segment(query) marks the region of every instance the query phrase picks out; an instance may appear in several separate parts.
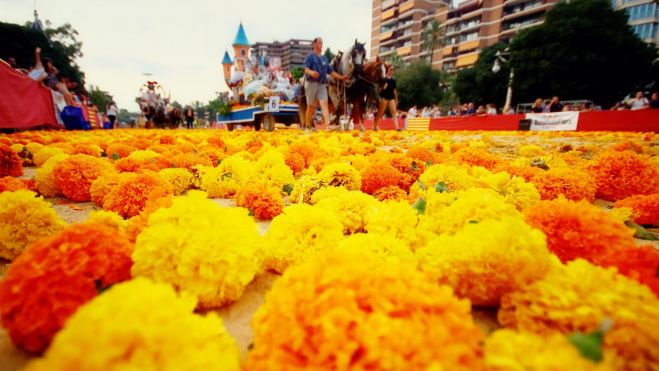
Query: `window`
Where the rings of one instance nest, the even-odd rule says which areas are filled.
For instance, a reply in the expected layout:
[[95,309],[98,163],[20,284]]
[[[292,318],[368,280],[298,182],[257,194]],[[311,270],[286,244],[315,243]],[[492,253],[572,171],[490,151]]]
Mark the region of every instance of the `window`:
[[655,17],[657,12],[655,3],[648,3],[640,5],[631,7],[626,9],[626,13],[627,13],[630,21],[640,20]]

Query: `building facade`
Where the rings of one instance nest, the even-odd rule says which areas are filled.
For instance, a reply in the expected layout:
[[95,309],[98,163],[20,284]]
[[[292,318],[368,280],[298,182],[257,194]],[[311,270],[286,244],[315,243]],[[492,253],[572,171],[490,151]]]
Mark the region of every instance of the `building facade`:
[[300,67],[303,65],[305,57],[313,51],[312,40],[292,39],[287,41],[281,42],[275,41],[271,43],[261,42],[256,43],[251,46],[252,54],[259,57],[257,58],[272,57],[279,57],[281,61],[283,69],[290,70],[296,67]]
[[628,15],[628,22],[637,36],[647,42],[655,45],[659,45],[659,0],[612,0],[612,4],[614,8],[624,10]]

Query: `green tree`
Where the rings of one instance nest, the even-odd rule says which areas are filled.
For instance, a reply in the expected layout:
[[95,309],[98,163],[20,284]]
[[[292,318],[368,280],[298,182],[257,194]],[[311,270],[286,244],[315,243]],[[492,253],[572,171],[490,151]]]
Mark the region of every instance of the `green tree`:
[[[45,34],[31,29],[31,23],[20,25],[0,22],[0,58],[14,57],[20,67],[35,66],[34,51],[37,46],[42,49],[42,58],[50,58],[61,73],[77,84],[79,88],[84,88],[85,76],[77,64],[77,58],[82,55],[81,44],[77,39],[77,32],[69,25],[50,29],[48,21]],[[45,36],[50,35],[53,39],[49,39]]]
[[443,73],[437,70],[431,68],[429,64],[423,61],[418,61],[397,71],[395,74],[397,85],[400,109],[407,110],[413,105],[424,106],[430,106],[438,103],[442,99],[443,93],[443,89],[440,85],[444,78]]
[[299,66],[297,66],[290,71],[291,73],[292,78],[296,81],[298,81],[304,74],[304,68]]
[[[507,83],[510,70],[508,63],[501,63],[501,70],[496,74],[492,72],[492,67],[496,56],[496,52],[504,50],[507,46],[502,43],[483,49],[480,54],[479,58],[473,67],[458,71],[453,85],[453,89],[462,102],[472,102],[477,105],[492,103],[500,107],[504,105],[507,88]],[[514,90],[513,99],[518,101]]]
[[324,56],[331,62],[335,55],[331,50],[329,47],[327,47],[324,53]]
[[401,56],[396,52],[397,53],[392,54],[386,59],[387,63],[392,64],[390,65],[394,66],[395,70],[399,70],[398,69],[404,66],[404,62]]
[[96,105],[101,112],[106,112],[106,108],[108,104],[112,99],[109,93],[100,89],[98,86],[90,85],[88,92],[88,97],[91,102]]
[[118,113],[117,116],[117,120],[120,122],[129,123],[133,115],[138,115],[136,114],[131,114],[127,109],[121,108]]
[[627,23],[627,16],[624,11],[614,11],[609,0],[574,0],[570,2],[560,2],[548,12],[543,25],[521,32],[511,43],[512,63],[515,69],[514,99],[519,102],[532,102],[535,98],[558,95],[563,99],[590,99],[605,106],[612,104],[633,91],[653,82],[652,69],[652,62],[657,56],[657,50],[638,38]]
[[173,108],[177,108],[182,109],[182,106],[178,101],[174,100],[171,104],[171,105]]
[[445,45],[445,36],[444,29],[441,24],[438,20],[434,20],[427,25],[427,27],[421,32],[422,47],[429,52],[428,60],[430,64],[435,51]]

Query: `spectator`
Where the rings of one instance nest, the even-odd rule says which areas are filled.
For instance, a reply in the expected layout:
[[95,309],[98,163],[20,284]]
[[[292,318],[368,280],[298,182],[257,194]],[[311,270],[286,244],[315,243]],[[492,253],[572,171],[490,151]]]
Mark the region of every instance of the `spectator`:
[[17,69],[17,63],[14,57],[8,57],[7,60],[7,62],[11,68],[16,69]]
[[655,92],[654,92],[651,97],[650,102],[650,108],[655,109],[659,109],[659,93]]
[[562,112],[563,110],[563,106],[560,101],[558,96],[554,96],[551,101],[549,105],[549,112]]
[[407,116],[408,114],[408,118],[416,118],[417,116],[417,106],[415,105],[409,109]]
[[493,104],[489,104],[487,105],[487,109],[486,111],[487,115],[497,115],[497,110],[495,105]]
[[448,111],[448,116],[457,116],[459,110],[457,106],[452,106]]
[[112,101],[111,99],[106,108],[106,114],[109,120],[111,129],[114,129],[115,122],[118,111],[116,104],[113,100]]
[[33,68],[29,71],[28,76],[36,81],[41,82],[47,77],[47,73],[45,71],[40,54],[41,50],[38,46],[35,50],[35,64]]
[[50,59],[45,59],[45,71],[47,74],[43,81],[44,85],[60,93],[64,98],[68,106],[72,106],[74,104],[73,97],[69,91],[66,86],[61,80],[62,75],[59,74],[59,72]]
[[186,122],[186,128],[189,129],[193,129],[193,124],[195,115],[194,110],[190,107],[189,107],[185,110],[184,114],[184,118]]
[[550,100],[545,100],[543,103],[542,108],[544,113],[545,113],[549,112]]
[[562,112],[574,111],[573,110],[573,109],[571,105],[569,104],[565,104],[563,107]]
[[544,112],[543,103],[541,98],[537,98],[534,102],[531,108],[531,112],[534,113],[542,113]]
[[476,110],[475,106],[473,102],[471,102],[467,104],[467,110],[465,114],[465,115],[472,116],[470,115],[475,115],[477,111]]
[[594,111],[594,109],[592,105],[592,102],[586,102],[584,105],[582,110],[580,111],[587,112]]
[[630,104],[631,110],[635,110],[648,109],[650,106],[648,99],[644,96],[643,92],[639,91],[636,94],[635,98],[631,100],[629,104]]
[[503,114],[512,115],[516,113],[514,108],[512,108],[512,105],[508,110],[507,112],[503,112],[505,113]]
[[476,111],[476,115],[481,116],[485,116],[487,112],[484,105],[479,105]]

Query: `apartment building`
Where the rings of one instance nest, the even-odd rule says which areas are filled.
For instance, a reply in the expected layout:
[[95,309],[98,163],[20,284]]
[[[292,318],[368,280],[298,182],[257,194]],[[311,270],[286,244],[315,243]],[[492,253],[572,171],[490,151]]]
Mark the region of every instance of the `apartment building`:
[[514,36],[517,30],[542,24],[546,13],[558,0],[463,0],[456,6],[452,6],[450,1],[410,0],[373,0],[372,42],[371,55],[386,57],[396,53],[405,61],[422,58],[429,58],[429,52],[422,47],[421,32],[431,20],[437,20],[445,27],[446,46],[440,50],[436,50],[432,58],[433,67],[451,72],[471,66],[477,61],[480,51],[484,48],[502,41],[508,40]]
[[408,61],[422,57],[427,57],[428,52],[422,48],[421,32],[431,20],[438,19],[439,12],[449,8],[450,1],[430,0],[373,0],[372,14],[371,57],[379,56],[387,58],[394,54],[398,54],[403,60]]
[[281,42],[275,41],[270,43],[262,42],[257,42],[251,46],[251,54],[260,57],[258,58],[269,57],[279,57],[281,60],[283,69],[288,70],[303,65],[305,57],[313,51],[312,40],[292,39],[287,41]]
[[628,22],[637,36],[647,42],[655,45],[659,45],[659,0],[612,0],[613,8],[625,10],[628,15]]

